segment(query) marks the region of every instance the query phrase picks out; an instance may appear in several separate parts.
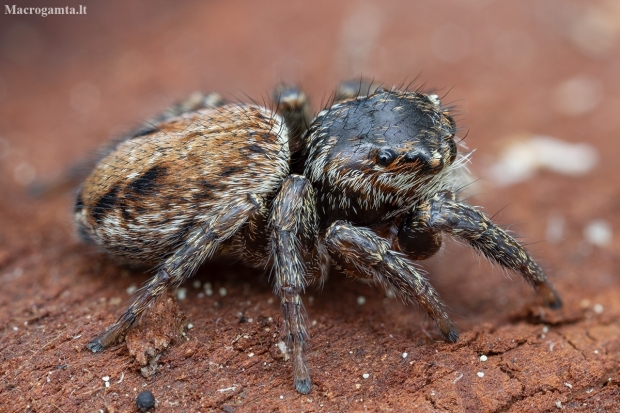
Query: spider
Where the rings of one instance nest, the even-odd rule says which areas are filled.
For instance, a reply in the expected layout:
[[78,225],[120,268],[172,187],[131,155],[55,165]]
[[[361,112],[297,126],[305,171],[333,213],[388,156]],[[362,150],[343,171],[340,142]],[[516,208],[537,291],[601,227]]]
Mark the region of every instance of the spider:
[[455,343],[459,335],[435,290],[412,261],[430,258],[441,248],[443,233],[465,242],[490,260],[521,274],[542,296],[548,307],[559,308],[562,302],[542,270],[517,241],[478,210],[457,199],[459,170],[469,158],[457,153],[455,122],[437,96],[417,91],[379,88],[362,82],[342,84],[332,105],[313,118],[306,95],[296,87],[284,86],[276,89],[274,110],[254,104],[228,104],[217,95],[195,95],[128,137],[113,144],[81,185],[75,206],[75,217],[81,238],[128,262],[156,265],[156,272],[116,323],[89,343],[87,348],[98,353],[121,337],[161,294],[179,286],[205,261],[220,255],[236,256],[251,267],[271,267],[274,292],[280,299],[285,335],[292,356],[294,386],[302,395],[311,391],[311,380],[304,350],[308,339],[300,293],[310,284],[324,282],[331,264],[351,277],[376,283],[396,293],[404,302],[417,303],[435,321],[444,340]]

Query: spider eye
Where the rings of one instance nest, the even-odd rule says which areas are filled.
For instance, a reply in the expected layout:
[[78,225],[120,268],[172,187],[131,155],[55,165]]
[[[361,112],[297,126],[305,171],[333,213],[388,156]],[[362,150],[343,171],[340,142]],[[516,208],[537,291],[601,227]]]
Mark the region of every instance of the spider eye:
[[392,161],[396,158],[397,154],[393,151],[390,149],[382,149],[377,156],[376,161],[377,164],[381,166],[387,166],[392,163]]

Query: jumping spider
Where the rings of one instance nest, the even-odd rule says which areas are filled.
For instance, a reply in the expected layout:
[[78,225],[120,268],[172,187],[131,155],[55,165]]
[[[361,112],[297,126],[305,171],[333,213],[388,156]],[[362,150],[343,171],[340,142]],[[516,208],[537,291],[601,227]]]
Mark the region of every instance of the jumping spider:
[[276,111],[252,104],[228,104],[216,95],[196,95],[110,148],[82,185],[74,209],[80,237],[129,262],[155,264],[158,270],[116,323],[87,345],[95,353],[119,340],[156,298],[191,277],[202,263],[217,255],[233,255],[254,268],[271,267],[275,294],[280,298],[287,341],[292,354],[294,385],[299,393],[309,393],[311,381],[304,353],[307,337],[300,295],[309,284],[325,281],[331,263],[351,277],[373,282],[395,292],[403,301],[419,304],[437,324],[444,339],[454,343],[459,336],[435,290],[412,262],[429,258],[440,249],[443,232],[467,243],[487,258],[521,274],[541,294],[549,308],[559,308],[562,302],[540,267],[515,239],[477,210],[456,198],[458,170],[468,158],[457,154],[455,122],[437,96],[416,91],[375,88],[361,82],[354,88],[351,83],[342,85],[333,104],[313,118],[305,94],[294,87],[282,87],[275,91]]

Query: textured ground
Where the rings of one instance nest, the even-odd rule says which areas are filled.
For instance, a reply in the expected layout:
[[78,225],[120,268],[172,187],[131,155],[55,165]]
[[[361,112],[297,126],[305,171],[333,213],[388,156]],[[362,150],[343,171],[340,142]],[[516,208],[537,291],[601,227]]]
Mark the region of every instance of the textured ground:
[[[139,391],[152,390],[160,412],[330,411],[575,412],[620,412],[620,167],[617,159],[620,148],[620,8],[615,0],[578,1],[536,0],[513,2],[472,0],[436,2],[313,2],[266,3],[260,2],[99,2],[88,5],[87,16],[0,16],[0,367],[0,412],[132,412]],[[231,98],[261,100],[280,80],[303,84],[318,110],[339,81],[363,74],[391,85],[411,81],[437,89],[460,108],[458,119],[469,147],[477,149],[471,171],[479,180],[472,187],[472,201],[518,234],[544,266],[563,297],[566,306],[556,313],[545,309],[523,281],[481,261],[465,247],[450,242],[441,255],[423,264],[462,332],[459,344],[445,344],[425,317],[375,289],[334,274],[322,291],[308,290],[305,299],[313,341],[308,357],[315,386],[309,395],[301,396],[292,389],[291,366],[278,348],[281,317],[265,275],[226,263],[207,264],[187,286],[185,300],[163,302],[144,328],[132,332],[125,343],[96,356],[84,348],[89,339],[118,316],[129,299],[128,290],[143,283],[149,275],[125,270],[75,241],[71,217],[72,191],[60,191],[38,200],[29,199],[25,189],[34,181],[54,179],[108,138],[123,132],[194,90],[216,90]],[[534,167],[560,158],[556,171],[540,170],[518,183],[506,186],[507,169],[492,169],[510,145],[524,145],[534,135],[549,135],[568,143],[586,142],[599,154],[590,171],[578,176],[565,173],[588,162],[587,151],[564,155],[558,150],[542,152]],[[168,346],[161,357],[141,372],[139,361],[149,364],[143,351]],[[175,337],[164,335],[189,323],[194,327]],[[527,164],[535,154],[525,151],[516,166]],[[209,282],[213,295],[207,295],[203,284]]]

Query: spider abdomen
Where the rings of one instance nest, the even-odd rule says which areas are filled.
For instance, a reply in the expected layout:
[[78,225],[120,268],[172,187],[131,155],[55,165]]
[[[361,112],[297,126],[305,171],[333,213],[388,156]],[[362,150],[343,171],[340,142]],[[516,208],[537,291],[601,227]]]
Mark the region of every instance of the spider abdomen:
[[262,108],[250,105],[230,105],[192,112],[159,124],[121,142],[102,159],[82,185],[75,207],[76,220],[81,234],[113,254],[132,262],[157,262],[183,241],[186,235],[194,228],[202,226],[208,229],[214,217],[221,213],[224,207],[249,196],[255,196],[265,199],[273,198],[289,171],[289,153],[286,127],[278,116]]

